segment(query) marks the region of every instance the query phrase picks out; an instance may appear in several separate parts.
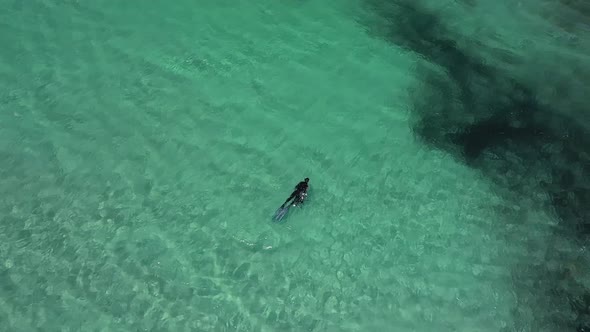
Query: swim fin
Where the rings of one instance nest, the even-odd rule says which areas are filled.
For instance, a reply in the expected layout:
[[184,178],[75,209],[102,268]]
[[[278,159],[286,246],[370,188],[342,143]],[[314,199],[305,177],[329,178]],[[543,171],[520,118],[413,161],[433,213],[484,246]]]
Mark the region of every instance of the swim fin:
[[290,206],[290,204],[286,206],[282,206],[275,212],[274,219],[277,222],[281,221],[288,211]]

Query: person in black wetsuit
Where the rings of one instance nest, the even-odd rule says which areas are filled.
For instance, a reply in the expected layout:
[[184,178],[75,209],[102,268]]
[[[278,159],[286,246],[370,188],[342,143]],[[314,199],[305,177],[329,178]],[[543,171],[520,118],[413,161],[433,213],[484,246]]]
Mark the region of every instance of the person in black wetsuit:
[[296,186],[294,190],[287,200],[281,205],[281,209],[282,208],[286,205],[293,199],[293,205],[298,205],[302,203],[305,199],[307,195],[307,191],[309,186],[309,178],[305,178],[304,181],[299,182]]

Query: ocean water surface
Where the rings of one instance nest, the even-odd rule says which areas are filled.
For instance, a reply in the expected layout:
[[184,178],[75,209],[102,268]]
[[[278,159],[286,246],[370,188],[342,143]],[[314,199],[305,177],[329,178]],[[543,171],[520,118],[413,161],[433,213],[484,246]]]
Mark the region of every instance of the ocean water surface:
[[[3,0],[0,20],[0,331],[582,331],[590,323],[587,243],[590,197],[587,91],[590,78],[588,6],[576,1],[421,1],[349,0],[336,3],[303,1],[109,1]],[[303,177],[310,177],[309,200],[280,223],[271,222],[274,211]]]

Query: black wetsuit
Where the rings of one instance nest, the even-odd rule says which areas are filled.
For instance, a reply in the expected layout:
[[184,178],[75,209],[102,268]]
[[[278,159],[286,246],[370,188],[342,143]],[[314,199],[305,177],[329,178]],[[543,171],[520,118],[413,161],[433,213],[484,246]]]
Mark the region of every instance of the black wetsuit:
[[302,181],[296,185],[295,189],[289,197],[282,205],[283,208],[289,201],[293,199],[293,204],[296,205],[303,203],[304,200],[307,194],[308,184],[308,182],[304,181]]

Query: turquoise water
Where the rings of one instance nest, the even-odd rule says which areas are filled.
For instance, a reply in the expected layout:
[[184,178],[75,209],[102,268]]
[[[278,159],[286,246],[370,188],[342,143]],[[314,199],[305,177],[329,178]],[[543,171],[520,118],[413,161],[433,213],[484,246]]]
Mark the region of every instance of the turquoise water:
[[[515,291],[514,268],[523,264],[544,264],[551,244],[574,252],[578,247],[554,237],[550,227],[558,222],[540,194],[526,201],[502,193],[504,189],[449,155],[416,141],[411,126],[411,98],[424,87],[419,68],[423,59],[376,36],[365,23],[375,18],[362,2],[261,1],[97,1],[4,1],[0,15],[0,169],[1,173],[0,230],[0,328],[5,331],[511,331],[541,331],[534,323],[547,312],[546,306],[533,305],[537,286],[530,282]],[[279,225],[270,218],[298,181],[311,177],[310,200]],[[477,8],[482,20],[467,17],[466,34],[492,35],[490,3]],[[518,42],[501,34],[493,48],[517,49]],[[470,7],[449,2],[439,6],[455,16]],[[513,10],[497,6],[500,16]]]

